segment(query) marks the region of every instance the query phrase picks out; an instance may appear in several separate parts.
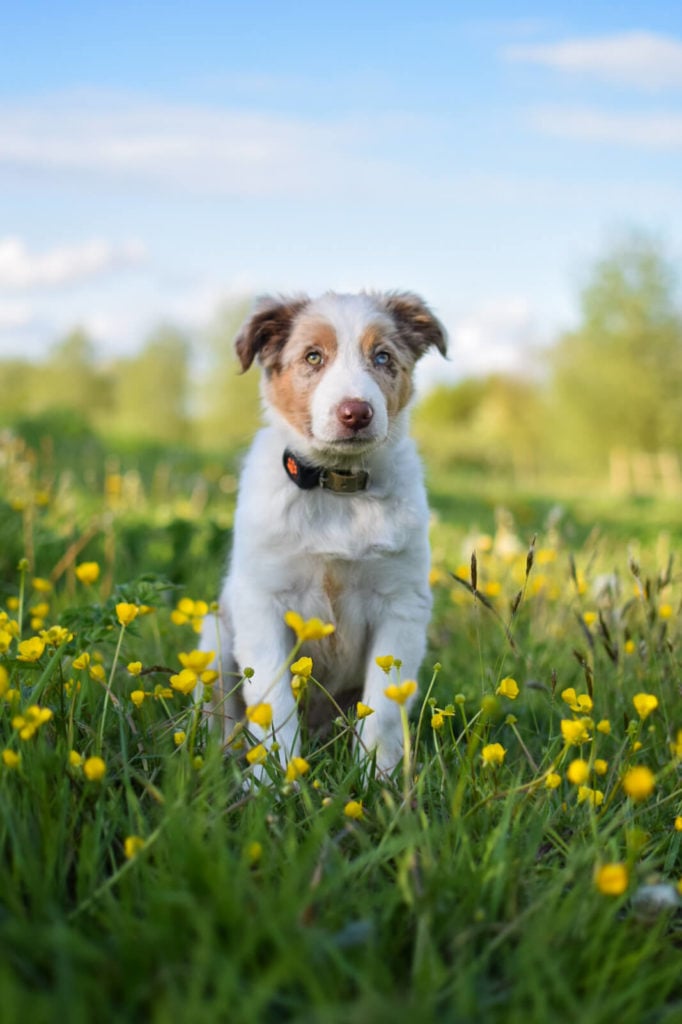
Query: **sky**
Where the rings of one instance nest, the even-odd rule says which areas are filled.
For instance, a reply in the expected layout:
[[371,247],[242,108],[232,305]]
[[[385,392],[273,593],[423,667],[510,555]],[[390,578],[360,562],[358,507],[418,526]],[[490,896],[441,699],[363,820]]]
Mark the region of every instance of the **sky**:
[[444,321],[451,338],[449,363],[423,360],[422,384],[496,370],[529,370],[535,350],[578,322],[580,291],[597,259],[631,228],[652,233],[675,260],[682,254],[682,4],[658,0],[645,3],[420,1],[319,3],[307,0],[80,2],[0,2],[0,357],[42,358],[56,340],[78,325],[90,332],[103,359],[134,352],[161,322],[173,322],[199,339],[222,304],[260,293],[403,288],[420,293]]

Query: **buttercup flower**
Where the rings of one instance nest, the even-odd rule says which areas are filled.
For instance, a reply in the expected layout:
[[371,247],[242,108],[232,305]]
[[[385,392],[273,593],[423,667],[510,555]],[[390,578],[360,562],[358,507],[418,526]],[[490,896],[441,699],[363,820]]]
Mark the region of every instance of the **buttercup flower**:
[[91,658],[89,652],[83,652],[75,658],[72,663],[72,668],[78,670],[89,668]]
[[344,815],[350,819],[361,820],[364,814],[362,801],[349,800],[344,807]]
[[550,772],[547,776],[545,780],[545,784],[547,788],[552,789],[558,788],[561,784],[561,777],[558,773]]
[[483,761],[485,767],[494,767],[501,766],[505,760],[506,751],[504,747],[498,743],[490,744],[483,747],[481,754]]
[[24,715],[17,715],[12,720],[12,727],[18,731],[21,740],[29,740],[34,736],[40,727],[52,718],[52,711],[48,708],[41,708],[37,705],[33,705],[25,710]]
[[73,768],[80,768],[83,764],[83,759],[82,755],[75,750],[70,750],[68,757],[69,765]]
[[53,626],[46,630],[41,630],[39,635],[47,646],[57,647],[64,643],[68,643],[73,637],[73,633],[61,626]]
[[621,863],[611,863],[601,866],[595,873],[595,883],[600,892],[606,895],[619,896],[625,892],[629,883],[629,877],[627,867]]
[[53,590],[52,584],[49,580],[39,577],[34,577],[32,581],[32,586],[37,592],[45,594],[49,593]]
[[139,614],[139,607],[135,604],[124,602],[119,602],[115,607],[117,617],[120,624],[124,627],[130,625]]
[[141,707],[145,699],[146,695],[145,691],[138,689],[131,691],[130,698],[135,707],[137,708]]
[[297,675],[305,679],[309,678],[312,673],[313,665],[313,660],[309,657],[301,657],[289,667],[292,674]]
[[208,614],[209,608],[208,604],[204,601],[200,600],[194,600],[185,597],[180,600],[176,608],[171,614],[171,620],[175,625],[180,625],[190,624],[196,633],[200,633],[202,628],[203,619]]
[[589,695],[583,694],[577,695],[575,689],[571,687],[562,691],[561,696],[563,701],[568,704],[573,712],[585,714],[589,714],[593,707],[593,702]]
[[194,650],[190,652],[182,652],[178,654],[178,658],[183,668],[192,670],[198,676],[207,670],[209,665],[215,657],[215,651],[207,651]]
[[591,723],[589,719],[583,718],[577,720],[561,720],[561,731],[567,745],[579,745],[590,740],[589,728]]
[[356,715],[358,720],[361,720],[365,718],[374,713],[374,709],[365,704],[361,702],[357,702],[356,707]]
[[250,765],[259,764],[265,760],[267,756],[267,750],[263,744],[258,744],[249,750],[246,755],[246,759]]
[[512,700],[516,699],[520,691],[517,683],[512,677],[505,677],[500,683],[496,691],[497,694]]
[[386,655],[384,656],[378,656],[375,658],[375,662],[379,668],[387,674],[389,673],[395,662],[393,655]]
[[319,640],[329,635],[335,631],[335,626],[331,623],[325,623],[318,618],[312,618],[308,620],[304,620],[300,614],[294,611],[287,611],[284,617],[284,621],[295,633],[299,641],[315,640]]
[[638,693],[633,698],[633,704],[641,720],[643,720],[658,707],[659,702],[656,696],[648,693]]
[[183,730],[178,730],[173,733],[173,741],[175,746],[178,747],[182,745],[185,741],[186,737],[186,732]]
[[287,782],[292,782],[304,775],[310,770],[310,765],[307,760],[301,757],[295,756],[289,762],[286,769],[285,778]]
[[83,585],[88,586],[92,585],[98,580],[100,573],[100,567],[98,563],[94,561],[79,563],[75,568],[75,574],[78,579]]
[[84,761],[83,766],[83,770],[86,777],[89,781],[98,781],[102,780],[106,772],[106,763],[100,756],[91,756]]
[[610,735],[611,729],[610,721],[607,719],[603,719],[598,722],[596,726],[596,730],[600,733],[606,735]]
[[127,859],[132,859],[145,847],[145,840],[141,837],[136,835],[132,835],[125,838],[124,843],[124,854]]
[[10,749],[4,749],[2,753],[2,759],[4,766],[10,769],[16,769],[19,765],[21,761],[21,755],[18,753]]
[[17,660],[24,662],[37,662],[44,652],[45,648],[45,641],[39,637],[32,637],[19,643],[18,648]]
[[7,671],[4,666],[0,665],[0,698],[4,698],[9,688],[9,675]]
[[413,680],[407,680],[399,684],[391,684],[383,690],[386,697],[402,706],[406,703],[409,699],[417,690],[417,682]]
[[583,785],[589,777],[589,765],[584,759],[575,759],[568,766],[566,774],[569,781],[576,785]]
[[142,670],[142,662],[138,661],[134,661],[127,664],[127,670],[129,674],[135,677],[139,676]]
[[190,669],[184,668],[178,674],[170,676],[169,681],[172,688],[186,695],[192,692],[197,684],[198,680],[197,674]]
[[590,802],[594,807],[599,806],[603,803],[604,795],[602,791],[594,789],[584,785],[579,785],[577,795],[578,803],[582,803],[586,801]]
[[246,706],[246,716],[249,722],[258,726],[264,730],[268,730],[272,722],[272,707],[269,703],[263,702]]
[[623,789],[626,793],[633,801],[638,802],[645,800],[653,793],[656,781],[654,773],[647,766],[637,766],[627,770],[622,780]]

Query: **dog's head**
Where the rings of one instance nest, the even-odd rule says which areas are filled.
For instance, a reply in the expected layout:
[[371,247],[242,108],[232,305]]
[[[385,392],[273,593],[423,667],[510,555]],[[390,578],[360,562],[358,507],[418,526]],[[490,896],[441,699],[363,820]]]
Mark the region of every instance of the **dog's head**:
[[444,328],[421,299],[410,293],[380,293],[338,294],[329,292],[314,301],[305,297],[261,299],[236,339],[236,351],[244,372],[257,358],[264,370],[263,391],[267,406],[299,436],[306,449],[328,457],[360,455],[384,443],[413,394],[412,375],[415,363],[431,346],[446,354],[446,336]]

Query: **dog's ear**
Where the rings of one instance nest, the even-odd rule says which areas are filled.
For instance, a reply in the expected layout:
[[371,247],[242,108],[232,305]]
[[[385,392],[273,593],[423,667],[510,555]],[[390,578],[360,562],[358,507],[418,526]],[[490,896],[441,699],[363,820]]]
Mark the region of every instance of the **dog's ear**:
[[266,369],[272,369],[276,365],[278,356],[287,341],[295,318],[309,301],[306,297],[287,298],[281,297],[263,296],[257,300],[249,318],[242,327],[235,341],[235,347],[243,372],[249,369],[256,357]]
[[433,346],[445,357],[447,352],[447,334],[444,327],[421,298],[413,293],[405,292],[389,292],[382,296],[383,304],[397,325],[401,337],[406,343],[416,358],[421,357],[427,349]]

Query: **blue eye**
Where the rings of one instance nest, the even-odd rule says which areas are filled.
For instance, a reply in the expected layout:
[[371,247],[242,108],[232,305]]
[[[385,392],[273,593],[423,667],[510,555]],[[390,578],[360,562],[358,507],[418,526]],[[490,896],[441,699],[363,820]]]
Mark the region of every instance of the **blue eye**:
[[383,350],[374,354],[373,361],[375,366],[386,366],[391,362],[391,357],[389,353]]

